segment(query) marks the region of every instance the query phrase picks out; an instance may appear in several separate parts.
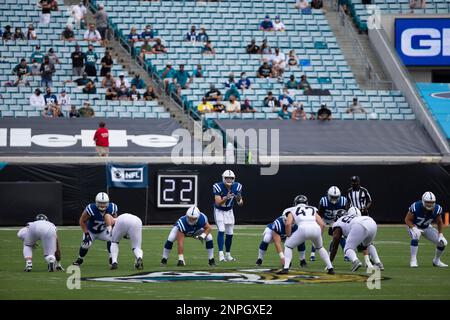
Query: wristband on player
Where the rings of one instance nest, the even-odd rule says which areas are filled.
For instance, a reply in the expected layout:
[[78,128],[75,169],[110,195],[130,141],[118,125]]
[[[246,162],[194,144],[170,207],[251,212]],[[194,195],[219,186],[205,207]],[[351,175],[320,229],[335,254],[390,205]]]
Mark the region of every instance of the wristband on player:
[[207,238],[206,237],[206,233],[203,233],[199,236],[203,239]]
[[280,258],[283,259],[285,258],[284,253],[282,252],[280,252],[279,255]]

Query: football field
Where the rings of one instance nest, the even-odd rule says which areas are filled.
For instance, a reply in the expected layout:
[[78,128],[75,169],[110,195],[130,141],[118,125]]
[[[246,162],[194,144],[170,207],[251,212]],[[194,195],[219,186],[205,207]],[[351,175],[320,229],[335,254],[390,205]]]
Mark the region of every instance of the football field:
[[[133,270],[134,257],[130,249],[130,240],[123,239],[120,244],[119,265],[118,270],[109,270],[106,242],[100,241],[94,242],[81,268],[80,289],[68,289],[67,283],[77,284],[68,272],[48,273],[41,246],[34,250],[33,271],[29,273],[23,272],[24,262],[22,251],[22,243],[17,237],[18,228],[0,228],[0,299],[170,299],[253,299],[257,300],[296,299],[450,299],[450,268],[434,268],[431,263],[436,248],[428,241],[422,238],[419,245],[418,268],[412,270],[409,266],[409,238],[404,226],[379,226],[375,244],[385,268],[378,289],[368,290],[366,278],[370,276],[363,267],[353,275],[349,272],[350,263],[344,262],[341,248],[334,262],[336,276],[327,276],[323,271],[324,265],[320,258],[314,262],[308,261],[308,267],[300,269],[297,252],[295,252],[290,277],[278,276],[270,269],[278,269],[280,265],[274,246],[270,245],[263,265],[256,269],[255,264],[264,226],[236,226],[232,252],[237,262],[217,262],[216,230],[213,231],[215,249],[216,267],[209,267],[206,250],[200,241],[188,238],[185,242],[185,267],[176,267],[177,252],[175,243],[166,267],[160,267],[162,249],[171,227],[144,227],[143,234],[144,271]],[[58,233],[61,242],[62,264],[66,269],[77,257],[82,234],[78,227],[60,227]],[[447,249],[442,256],[442,262],[450,263],[450,255]],[[330,238],[325,232],[324,237],[327,249]],[[129,279],[125,277],[140,273],[141,277]],[[443,233],[449,240],[450,232],[447,227]],[[309,258],[310,243],[306,244]],[[362,254],[358,255],[363,262]]]

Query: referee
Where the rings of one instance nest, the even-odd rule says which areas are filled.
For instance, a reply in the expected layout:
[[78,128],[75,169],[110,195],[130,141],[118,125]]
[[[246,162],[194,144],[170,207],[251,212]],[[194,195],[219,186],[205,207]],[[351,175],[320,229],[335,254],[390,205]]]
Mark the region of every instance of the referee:
[[360,180],[359,176],[351,176],[351,187],[347,191],[347,198],[351,206],[358,208],[361,211],[362,215],[368,215],[368,210],[372,204],[372,199],[367,189],[360,186]]

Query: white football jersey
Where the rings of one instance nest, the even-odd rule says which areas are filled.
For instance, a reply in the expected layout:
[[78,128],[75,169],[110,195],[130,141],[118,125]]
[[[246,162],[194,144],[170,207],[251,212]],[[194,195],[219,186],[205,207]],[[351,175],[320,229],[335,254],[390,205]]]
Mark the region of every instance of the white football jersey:
[[315,214],[319,211],[315,207],[304,204],[299,204],[299,205],[285,209],[282,214],[285,215],[289,212],[294,215],[293,216],[296,224],[299,225],[307,223],[316,223],[316,219]]
[[57,228],[54,224],[48,221],[42,220],[37,220],[39,221],[35,221],[28,223],[28,227],[31,232],[35,235],[42,236],[49,232],[54,231],[56,232]]
[[344,236],[347,237],[350,232],[353,225],[358,224],[364,225],[366,221],[373,221],[372,217],[366,216],[358,216],[353,214],[351,215],[346,215],[340,218],[333,224],[333,228],[338,227],[340,227]]

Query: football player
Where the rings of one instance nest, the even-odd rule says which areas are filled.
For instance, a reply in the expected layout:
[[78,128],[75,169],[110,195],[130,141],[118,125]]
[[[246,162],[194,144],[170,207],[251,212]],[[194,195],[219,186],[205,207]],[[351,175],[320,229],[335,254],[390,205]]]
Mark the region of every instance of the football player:
[[29,273],[32,269],[32,250],[37,247],[37,241],[40,240],[44,251],[44,257],[47,263],[49,272],[52,272],[56,270],[62,271],[64,270],[60,262],[61,256],[59,243],[57,235],[57,229],[55,225],[49,221],[46,215],[42,214],[38,214],[33,222],[28,223],[26,227],[20,229],[17,235],[23,242],[23,253],[26,264],[24,271]]
[[[284,252],[285,260],[283,269],[278,272],[278,274],[288,274],[291,263],[293,248],[303,243],[307,240],[311,240],[313,244],[317,249],[321,258],[325,262],[328,274],[334,274],[333,265],[332,266],[327,250],[323,246],[322,234],[325,224],[317,212],[317,208],[316,208],[303,203],[284,210],[283,215],[288,213],[286,220],[286,232],[287,238],[285,242],[285,247]],[[298,227],[297,230],[292,233],[292,227],[295,223]]]
[[[435,256],[432,262],[435,267],[448,267],[448,265],[442,262],[440,259],[447,244],[447,242],[442,233],[443,227],[443,223],[441,215],[443,210],[441,206],[437,204],[435,195],[431,192],[428,191],[423,194],[421,201],[414,202],[410,207],[404,221],[408,227],[408,231],[411,238],[411,252],[410,267],[414,268],[418,267],[417,258],[418,246],[419,240],[422,234],[427,239],[436,245],[436,249]],[[437,226],[437,230],[430,224],[434,221]]]
[[[111,269],[117,269],[118,265],[118,261],[117,261],[119,250],[119,243],[122,238],[131,239],[131,248],[135,256],[135,260],[134,265],[136,269],[141,270],[143,269],[143,252],[141,248],[142,238],[142,222],[140,218],[134,215],[127,213],[123,213],[116,218],[112,218],[112,222],[113,226],[111,238],[111,256],[112,260]],[[108,214],[106,219],[111,219]]]
[[[235,174],[230,170],[225,170],[222,175],[222,182],[215,183],[213,186],[213,192],[215,201],[214,204],[214,214],[215,220],[218,230],[217,240],[219,253],[219,261],[232,261],[236,260],[231,256],[231,250],[235,220],[233,210],[233,206],[235,202],[240,206],[243,206],[242,189],[242,185],[235,181]],[[225,243],[225,255],[223,251],[224,242]]]
[[[327,195],[322,197],[320,200],[318,210],[319,215],[322,217],[326,225],[330,226],[329,233],[330,234],[332,225],[336,219],[336,215],[339,214],[343,215],[348,208],[348,202],[345,196],[341,196],[341,192],[338,187],[332,186],[327,190]],[[313,261],[315,260],[315,249],[313,245],[311,252],[310,260]],[[341,239],[340,242],[342,248],[346,247],[345,246],[345,239]],[[348,261],[347,257],[343,258]]]
[[[261,266],[263,262],[265,254],[270,243],[273,242],[281,260],[281,264],[284,265],[284,254],[282,244],[286,239],[286,230],[285,225],[286,219],[290,212],[286,212],[286,214],[284,214],[279,217],[265,228],[263,235],[263,239],[260,244],[259,249],[258,258],[256,262],[256,266]],[[307,264],[305,258],[305,244],[301,243],[297,248],[300,254],[300,266],[305,268]],[[298,195],[294,200],[293,206],[296,206],[300,204],[308,204],[308,200],[306,196],[302,195]],[[296,231],[298,227],[296,224],[294,224],[291,231],[292,233]]]
[[362,216],[358,208],[353,207],[349,209],[348,214],[342,216],[333,224],[332,231],[333,238],[330,256],[331,261],[333,261],[338,249],[339,243],[342,237],[346,237],[346,240],[344,250],[344,254],[352,263],[351,271],[357,271],[362,265],[356,254],[357,248],[359,247],[363,250],[367,249],[374,263],[380,270],[385,270],[379,258],[376,248],[372,243],[375,238],[377,230],[377,226],[374,220],[368,216]]
[[112,217],[117,217],[118,208],[116,204],[109,201],[109,197],[105,192],[101,192],[96,195],[95,202],[87,205],[82,214],[79,220],[80,226],[84,234],[83,235],[82,242],[79,251],[79,256],[73,264],[79,266],[83,263],[84,258],[87,254],[88,250],[96,239],[107,241],[107,248],[109,255],[109,264],[112,264],[111,252],[110,251],[111,241],[112,219],[107,219],[108,223],[105,223],[105,215],[109,215]]
[[213,238],[211,234],[212,229],[205,214],[201,213],[197,207],[193,206],[186,211],[186,214],[177,220],[172,229],[164,246],[161,262],[161,266],[167,265],[167,261],[175,240],[177,240],[178,250],[178,261],[177,266],[184,266],[186,265],[183,252],[184,252],[184,241],[185,237],[194,237],[202,242],[206,241],[205,245],[208,253],[208,262],[210,266],[215,266],[213,243]]

